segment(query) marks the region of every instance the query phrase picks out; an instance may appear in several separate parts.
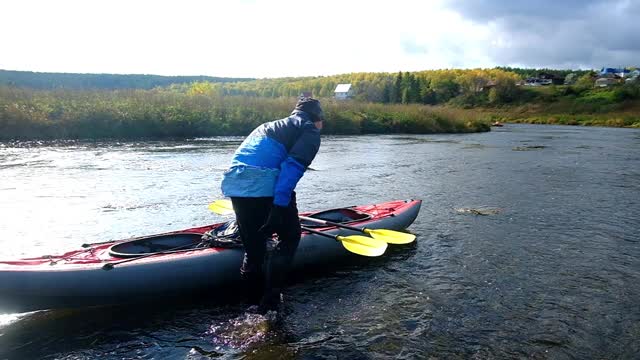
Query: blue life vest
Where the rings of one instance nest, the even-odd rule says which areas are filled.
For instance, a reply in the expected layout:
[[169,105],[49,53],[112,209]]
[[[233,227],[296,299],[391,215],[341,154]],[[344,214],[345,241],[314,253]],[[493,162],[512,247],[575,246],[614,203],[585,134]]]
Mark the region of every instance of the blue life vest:
[[274,205],[288,206],[293,191],[306,170],[315,157],[320,146],[320,133],[308,114],[302,111],[296,110],[287,118],[265,123],[256,128],[243,142],[235,152],[230,168],[225,172],[221,186],[223,194],[228,197],[274,197]]

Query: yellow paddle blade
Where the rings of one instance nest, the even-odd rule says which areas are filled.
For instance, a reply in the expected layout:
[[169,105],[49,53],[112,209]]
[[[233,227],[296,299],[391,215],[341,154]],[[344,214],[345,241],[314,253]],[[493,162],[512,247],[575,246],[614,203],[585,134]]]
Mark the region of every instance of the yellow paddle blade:
[[215,200],[214,202],[210,203],[208,207],[210,211],[214,212],[221,215],[226,215],[230,214],[234,212],[233,207],[231,203],[231,201],[222,199],[224,200]]
[[416,237],[415,235],[387,229],[364,229],[364,232],[376,239],[382,240],[388,243],[395,244],[407,244],[415,241]]
[[381,256],[385,252],[387,247],[387,243],[383,241],[372,238],[357,235],[342,237],[344,236],[337,236],[337,239],[341,241],[343,246],[349,251],[363,256],[368,256],[372,257]]

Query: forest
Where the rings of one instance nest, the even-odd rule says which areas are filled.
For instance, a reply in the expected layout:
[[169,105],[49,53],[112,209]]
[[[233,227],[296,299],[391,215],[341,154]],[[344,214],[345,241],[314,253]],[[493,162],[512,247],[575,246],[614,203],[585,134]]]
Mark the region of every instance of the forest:
[[88,90],[103,89],[107,90],[126,89],[148,89],[182,83],[188,83],[200,81],[219,82],[229,82],[248,81],[252,79],[215,77],[205,76],[169,76],[149,75],[95,74],[52,73],[21,71],[0,70],[0,85],[23,87],[34,89],[57,89],[80,90]]

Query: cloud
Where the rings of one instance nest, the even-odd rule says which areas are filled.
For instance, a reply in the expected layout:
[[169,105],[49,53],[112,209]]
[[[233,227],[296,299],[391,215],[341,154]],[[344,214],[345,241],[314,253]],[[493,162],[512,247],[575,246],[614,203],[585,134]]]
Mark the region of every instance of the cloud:
[[74,0],[22,0],[0,3],[0,13],[11,15],[0,21],[0,33],[7,34],[0,59],[0,68],[17,70],[100,73],[139,73],[169,75],[205,75],[239,77],[269,77],[326,75],[356,72],[390,72],[459,67],[489,67],[495,65],[487,58],[484,45],[488,36],[485,25],[476,25],[454,12],[441,7],[440,1],[406,0],[372,0],[365,3],[340,0],[325,0],[321,4],[301,3],[295,0],[222,0],[218,1],[188,0],[178,3],[168,0],[112,0],[105,4]]
[[17,70],[104,73],[140,73],[170,75],[205,75],[239,77],[270,77],[327,75],[355,72],[382,72],[415,71],[431,69],[512,66],[565,68],[640,65],[640,0],[512,0],[508,1],[488,0],[382,0],[360,1],[326,0],[321,4],[301,3],[295,0],[184,0],[179,3],[169,0],[111,0],[107,3],[78,0],[21,0],[0,2],[0,13],[7,14],[0,22],[0,33],[4,34],[0,68]]
[[428,54],[429,52],[429,46],[423,44],[419,44],[413,39],[404,39],[401,41],[402,49],[408,54]]
[[447,8],[457,12],[464,18],[491,29],[492,38],[487,50],[489,58],[498,65],[508,65],[532,67],[569,68],[599,68],[603,66],[640,66],[640,2],[633,0],[541,0],[537,1],[519,0],[510,1],[488,0],[465,1],[459,0],[449,0],[444,3]]

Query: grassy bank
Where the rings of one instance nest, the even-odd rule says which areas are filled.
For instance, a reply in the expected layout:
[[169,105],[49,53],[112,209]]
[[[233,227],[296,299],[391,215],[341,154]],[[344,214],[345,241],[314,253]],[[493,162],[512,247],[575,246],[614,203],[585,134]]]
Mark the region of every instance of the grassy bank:
[[[295,103],[295,98],[261,98],[255,97],[188,94],[161,89],[147,90],[86,91],[20,89],[12,87],[0,87],[0,140],[19,139],[91,139],[184,138],[226,135],[247,135],[257,124],[288,116]],[[489,130],[488,122],[474,111],[416,104],[402,105],[390,105],[335,101],[331,99],[321,99],[328,119],[324,132],[328,134],[476,132]]]
[[640,101],[627,101],[609,109],[597,111],[576,111],[571,104],[530,104],[510,106],[504,106],[497,108],[477,108],[478,116],[493,121],[508,123],[548,124],[567,125],[594,126],[623,127],[640,127]]
[[479,113],[484,114],[485,118],[506,123],[548,124],[565,125],[594,126],[621,127],[629,127],[640,128],[640,102],[628,103],[626,107],[608,112],[602,113],[575,113],[565,112],[546,107],[544,105],[536,104],[521,106],[505,107],[498,109],[478,109]]
[[516,123],[549,124],[624,127],[640,127],[640,86],[634,85],[616,86],[605,88],[590,88],[578,89],[574,87],[556,86],[527,89],[532,95],[532,99],[526,102],[516,102],[512,104],[492,107],[477,107],[478,116],[496,121]]

